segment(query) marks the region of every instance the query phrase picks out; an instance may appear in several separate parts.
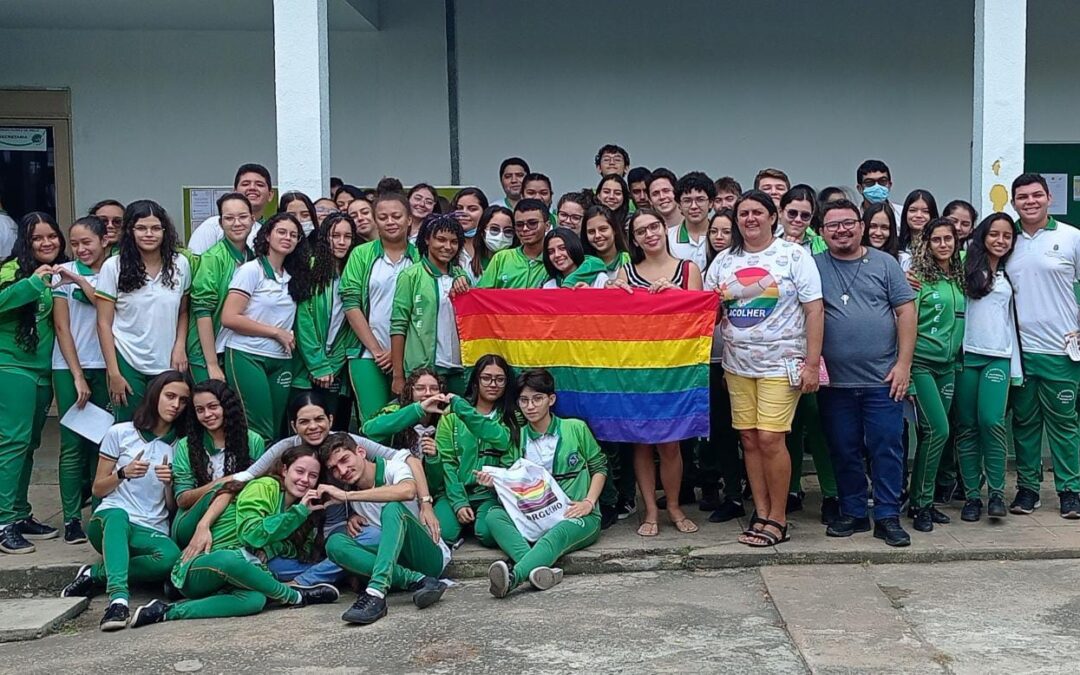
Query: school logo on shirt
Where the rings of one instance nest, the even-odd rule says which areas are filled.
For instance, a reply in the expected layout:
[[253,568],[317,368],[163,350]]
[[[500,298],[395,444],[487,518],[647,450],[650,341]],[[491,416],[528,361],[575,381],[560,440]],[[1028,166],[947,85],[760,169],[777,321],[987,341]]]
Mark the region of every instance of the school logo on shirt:
[[575,452],[570,455],[567,459],[567,463],[571,468],[575,467],[579,464],[580,460],[579,454]]
[[724,285],[723,300],[730,323],[737,328],[750,328],[766,320],[776,308],[779,297],[779,288],[776,280],[766,269],[758,267],[750,267],[735,271],[734,278]]

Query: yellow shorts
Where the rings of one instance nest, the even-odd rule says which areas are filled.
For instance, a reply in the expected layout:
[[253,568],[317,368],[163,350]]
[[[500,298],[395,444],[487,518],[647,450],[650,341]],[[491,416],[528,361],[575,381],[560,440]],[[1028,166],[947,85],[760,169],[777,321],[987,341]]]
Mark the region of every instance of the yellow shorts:
[[800,390],[791,387],[786,377],[748,378],[728,372],[725,376],[730,396],[732,412],[732,427],[737,430],[758,429],[771,432],[784,433],[790,432],[797,403],[801,394]]

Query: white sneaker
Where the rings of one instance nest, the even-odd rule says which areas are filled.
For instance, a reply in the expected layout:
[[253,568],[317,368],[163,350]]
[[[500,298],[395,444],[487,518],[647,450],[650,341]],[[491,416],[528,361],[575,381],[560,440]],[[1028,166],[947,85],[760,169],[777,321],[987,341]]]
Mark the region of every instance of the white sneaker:
[[542,566],[536,568],[529,573],[529,581],[534,588],[541,591],[547,590],[553,587],[562,581],[564,574],[562,568],[555,568]]

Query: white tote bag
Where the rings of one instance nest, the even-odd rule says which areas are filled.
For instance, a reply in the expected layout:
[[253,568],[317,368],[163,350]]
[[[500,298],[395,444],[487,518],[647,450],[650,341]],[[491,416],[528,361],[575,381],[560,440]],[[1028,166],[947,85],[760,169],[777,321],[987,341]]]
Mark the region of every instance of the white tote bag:
[[493,476],[495,491],[503,507],[511,518],[519,532],[528,541],[535,542],[564,518],[571,502],[559,485],[545,468],[525,458],[520,458],[510,468],[484,467],[483,471]]

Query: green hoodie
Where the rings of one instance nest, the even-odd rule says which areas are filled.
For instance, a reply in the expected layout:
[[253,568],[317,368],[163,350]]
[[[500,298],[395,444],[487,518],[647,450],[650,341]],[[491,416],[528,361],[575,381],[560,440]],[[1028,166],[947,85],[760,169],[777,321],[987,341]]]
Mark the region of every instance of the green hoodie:
[[[587,496],[593,474],[602,474],[606,476],[608,472],[606,458],[586,423],[582,420],[571,418],[562,419],[553,415],[547,432],[558,437],[552,468],[552,475],[571,501],[580,501]],[[509,466],[524,456],[528,440],[541,437],[527,424],[521,429],[519,445],[511,447],[504,456],[504,466]],[[597,505],[593,513],[599,513]]]
[[193,277],[190,295],[190,304],[192,317],[188,324],[187,351],[189,362],[194,365],[203,367],[207,365],[198,334],[197,319],[201,317],[211,317],[215,337],[221,332],[221,312],[235,271],[244,263],[254,259],[254,253],[248,248],[239,252],[226,238],[217,243],[199,257],[198,268],[193,267]]
[[496,252],[485,269],[483,274],[477,283],[477,288],[520,289],[540,288],[550,278],[542,260],[542,255],[533,260],[525,255],[521,246]]
[[477,483],[473,471],[481,469],[485,466],[499,466],[511,440],[509,429],[502,422],[497,409],[494,417],[481,414],[463,398],[455,396],[452,400],[450,411],[440,416],[435,437],[439,459],[443,468],[446,495],[454,511],[470,506],[470,501],[493,497],[491,490]]
[[277,557],[301,559],[311,548],[315,532],[314,527],[300,549],[289,539],[306,521],[311,512],[307,507],[298,502],[287,508],[284,504],[285,493],[280,481],[276,477],[267,476],[248,483],[236,498],[236,533],[240,544],[252,551],[263,551],[267,560]]
[[299,373],[295,373],[292,386],[299,389],[310,388],[310,378],[323,377],[340,374],[349,352],[358,352],[361,346],[358,338],[345,319],[333,341],[327,346],[335,296],[340,295],[340,279],[319,290],[315,290],[310,298],[299,304],[295,324],[297,341],[304,368]]
[[[405,335],[403,369],[406,376],[418,367],[435,367],[437,342],[438,314],[440,299],[438,283],[443,274],[425,258],[419,263],[401,272],[397,281],[390,321],[390,335]],[[455,278],[467,276],[462,268],[452,266],[448,273]]]
[[932,282],[923,282],[915,300],[918,326],[914,355],[915,360],[930,364],[940,365],[958,362],[963,343],[966,300],[963,292],[955,282],[943,279]]
[[607,267],[602,259],[592,256],[585,256],[583,262],[575,270],[565,277],[556,276],[555,279],[560,288],[574,288],[578,283],[583,282],[591,286],[595,281],[597,277],[600,273],[607,273]]
[[[40,276],[34,275],[16,280],[18,265],[17,260],[10,260],[0,268],[0,370],[13,371],[32,376],[41,383],[49,381],[51,374],[51,359],[55,336],[51,313],[53,302],[51,290]],[[34,304],[38,340],[36,350],[31,353],[18,344],[17,337],[23,306]]]
[[[369,284],[372,267],[377,260],[384,255],[384,248],[381,240],[377,239],[359,246],[352,251],[342,274],[340,288],[344,311],[359,309],[365,317],[369,316],[370,307]],[[414,244],[408,242],[405,255],[415,263],[420,261],[420,255]],[[361,345],[347,353],[347,358],[358,358],[363,350]]]

